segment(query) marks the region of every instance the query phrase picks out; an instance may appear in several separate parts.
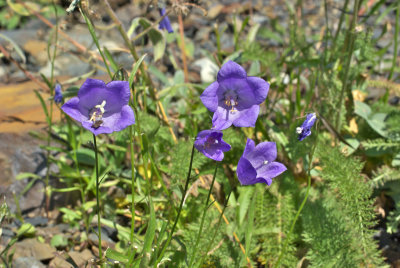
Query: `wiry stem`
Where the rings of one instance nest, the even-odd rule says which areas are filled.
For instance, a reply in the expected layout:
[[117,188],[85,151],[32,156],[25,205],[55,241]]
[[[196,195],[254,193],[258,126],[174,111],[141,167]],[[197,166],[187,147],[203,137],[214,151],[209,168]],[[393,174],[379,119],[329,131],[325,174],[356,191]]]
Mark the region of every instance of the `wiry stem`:
[[182,59],[184,74],[184,79],[186,83],[189,81],[188,78],[188,71],[186,59],[185,38],[184,40],[184,27],[183,23],[182,16],[180,13],[178,16],[179,25],[179,29],[181,42],[181,49]]
[[183,191],[180,204],[176,218],[171,231],[165,244],[163,248],[162,249],[161,253],[156,262],[154,266],[155,267],[157,267],[157,264],[161,261],[166,249],[167,249],[171,240],[177,224],[180,216],[185,198],[187,192],[191,174],[193,160],[194,154],[194,148],[195,150],[194,144],[192,148],[191,156],[188,173],[186,180],[184,191]]
[[318,142],[318,129],[316,137],[317,136],[314,144],[309,156],[308,176],[308,181],[306,194],[296,214],[291,226],[284,243],[283,248],[276,263],[273,267],[279,267],[281,260],[283,256],[286,251],[288,244],[290,241],[290,237],[294,229],[295,225],[302,210],[308,198],[310,189],[311,189],[311,171],[314,153]]
[[131,228],[130,241],[132,245],[133,243],[134,238],[135,210],[134,201],[135,191],[135,187],[134,182],[135,184],[134,159],[134,140],[133,142],[134,136],[134,128],[132,124],[129,128],[130,149],[131,157],[131,194],[132,198],[131,207]]
[[359,4],[359,0],[355,0],[353,17],[348,35],[349,48],[348,49],[348,54],[343,75],[342,86],[339,99],[338,110],[335,127],[337,132],[340,133],[341,123],[341,118],[342,108],[344,97],[344,93],[347,87],[349,73],[350,65],[354,47],[355,39],[355,34],[354,32],[357,20],[358,10]]
[[98,240],[99,248],[98,246],[99,252],[99,257],[101,265],[101,267],[103,267],[102,260],[102,252],[101,233],[101,211],[99,197],[99,178],[98,159],[98,152],[96,140],[96,136],[93,134],[94,149],[95,155],[95,162],[96,182],[96,197],[98,226]]
[[208,194],[203,212],[200,225],[199,232],[198,232],[191,258],[189,263],[189,267],[192,267],[195,256],[197,252],[198,243],[199,243],[201,235],[203,228],[205,218],[207,210],[208,210],[209,202],[211,194],[216,177],[217,172],[218,168],[218,163],[220,163],[216,161],[214,173],[213,177]]
[[392,65],[388,79],[392,79],[394,71],[396,64],[397,57],[398,51],[398,42],[399,26],[400,8],[400,2],[399,0],[396,12],[395,32],[394,35],[394,49]]
[[[169,123],[169,120],[164,111],[162,103],[158,100],[156,91],[153,84],[151,79],[146,71],[146,65],[143,61],[139,68],[143,77],[146,82],[146,84],[150,86],[150,93],[152,97],[157,103],[161,112],[161,115],[164,121],[167,125],[170,131],[172,137],[175,143],[177,143],[177,139]],[[124,40],[126,46],[129,48],[130,52],[136,61],[140,58],[139,57],[134,46],[129,38],[120,21],[112,9],[108,1],[109,0],[103,0],[104,8],[105,6],[106,11],[117,26],[119,32]]]

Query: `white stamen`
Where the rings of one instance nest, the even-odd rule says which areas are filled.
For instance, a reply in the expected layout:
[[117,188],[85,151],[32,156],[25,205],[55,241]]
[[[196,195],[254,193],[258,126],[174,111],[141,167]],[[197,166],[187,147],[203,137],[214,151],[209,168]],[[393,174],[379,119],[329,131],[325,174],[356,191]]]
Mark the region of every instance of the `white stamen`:
[[266,160],[262,163],[265,165],[269,163],[269,162],[270,161]]
[[218,140],[215,140],[215,143],[218,144],[219,143]]
[[301,128],[303,127],[297,127],[296,129],[296,133],[299,134],[301,134],[303,129]]
[[105,110],[104,108],[106,104],[106,102],[104,99],[103,102],[99,105],[97,105],[94,107],[100,109],[101,113],[104,114]]

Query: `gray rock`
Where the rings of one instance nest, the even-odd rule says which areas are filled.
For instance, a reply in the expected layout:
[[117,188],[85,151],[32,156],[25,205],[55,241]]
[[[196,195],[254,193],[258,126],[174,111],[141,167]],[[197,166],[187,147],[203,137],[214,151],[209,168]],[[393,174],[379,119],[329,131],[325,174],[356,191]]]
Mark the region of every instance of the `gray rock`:
[[32,257],[21,257],[14,260],[13,261],[13,267],[20,268],[42,268],[46,267],[44,264]]

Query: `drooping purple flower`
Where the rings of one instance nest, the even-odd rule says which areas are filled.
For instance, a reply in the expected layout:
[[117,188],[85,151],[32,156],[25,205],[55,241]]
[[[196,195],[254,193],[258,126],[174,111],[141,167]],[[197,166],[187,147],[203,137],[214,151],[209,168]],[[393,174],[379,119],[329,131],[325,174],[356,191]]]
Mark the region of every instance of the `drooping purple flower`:
[[301,141],[311,134],[311,128],[314,124],[317,118],[315,113],[309,113],[311,114],[307,114],[306,118],[301,127],[297,127],[296,130],[297,135],[298,133],[298,140]]
[[231,146],[222,139],[223,133],[217,130],[204,130],[199,132],[194,143],[196,149],[207,157],[214,160],[218,161],[222,161],[224,157],[224,152],[230,151]]
[[247,139],[247,143],[243,154],[240,159],[238,163],[237,170],[237,175],[239,180],[242,185],[251,185],[257,183],[265,183],[269,186],[272,182],[272,178],[277,176],[284,172],[287,168],[281,163],[273,161],[277,158],[277,153],[276,144],[273,142],[263,142],[255,146],[255,142],[251,139]]
[[63,102],[63,97],[61,89],[61,85],[57,83],[55,87],[54,100],[55,103],[59,104]]
[[130,96],[129,82],[125,81],[113,81],[106,84],[103,81],[95,79],[87,79],[78,91],[78,96],[72,98],[63,105],[61,109],[72,118],[81,123],[83,127],[90,131],[95,135],[107,133],[111,133],[115,131],[120,131],[130,125],[135,124],[135,119],[133,110],[128,104]]
[[266,99],[269,89],[269,83],[258,77],[248,77],[246,71],[238,64],[232,61],[228,61],[220,69],[217,76],[217,80],[208,86],[201,95],[200,98],[205,106],[212,112],[214,112],[212,123],[214,129],[221,130],[225,129],[232,125],[239,127],[254,127],[259,113],[259,105]]
[[[169,32],[167,33],[172,33],[173,31],[172,27],[171,26],[170,20],[169,20],[168,16],[165,16],[164,19],[161,20],[159,24],[159,29],[165,29]],[[166,9],[164,8],[159,8],[159,10],[160,16],[164,16],[166,13]]]

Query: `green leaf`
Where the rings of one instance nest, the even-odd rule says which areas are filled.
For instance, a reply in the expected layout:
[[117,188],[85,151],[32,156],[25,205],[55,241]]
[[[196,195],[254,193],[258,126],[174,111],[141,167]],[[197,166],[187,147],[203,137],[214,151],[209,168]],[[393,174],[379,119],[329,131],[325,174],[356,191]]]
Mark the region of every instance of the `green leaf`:
[[355,113],[366,120],[368,120],[368,119],[371,114],[371,109],[368,105],[364,103],[359,101],[355,101],[354,104]]
[[106,57],[109,61],[112,68],[114,72],[117,72],[119,68],[118,67],[117,63],[116,63],[108,49],[105,47],[103,47],[103,50]]
[[152,138],[157,132],[160,127],[160,123],[158,118],[149,114],[144,112],[140,112],[141,126],[141,131],[142,131],[150,138]]
[[17,237],[26,236],[30,236],[34,235],[36,231],[34,226],[29,223],[23,223],[19,229],[17,231]]
[[254,187],[242,187],[238,189],[240,194],[238,200],[238,222],[239,226],[241,226],[247,213],[250,203],[252,197],[254,193]]
[[[5,35],[4,35],[0,33],[0,38],[2,38],[9,42],[15,50],[15,51],[21,58],[23,63],[26,63],[26,58],[24,53],[20,47],[10,38]],[[16,17],[15,15],[14,17]]]
[[393,159],[391,164],[393,165],[391,166],[397,167],[395,166],[400,166],[400,153],[396,154],[398,155],[395,155]]
[[25,6],[19,3],[15,3],[10,0],[7,0],[7,3],[10,8],[15,12],[18,14],[23,16],[27,16],[31,15],[29,9],[33,10],[33,11],[38,12],[40,11],[40,5],[37,4],[33,2],[28,1],[24,1],[24,4],[30,9],[24,8],[26,7]]
[[374,130],[380,135],[384,137],[387,137],[387,131],[385,130],[386,126],[384,122],[385,118],[386,118],[387,114],[381,113],[377,113],[373,114],[371,109],[368,105],[364,103],[359,101],[355,101],[354,105],[354,109],[355,113],[367,121],[367,122],[373,130]]
[[22,180],[28,178],[42,179],[41,177],[36,174],[27,172],[23,172],[25,173],[19,173],[16,177],[15,179],[18,180]]
[[245,236],[245,242],[246,256],[247,258],[250,251],[250,247],[253,233],[254,222],[255,212],[256,196],[258,192],[259,191],[255,191],[255,195],[253,197],[249,208],[247,222]]
[[129,77],[129,85],[132,86],[133,81],[138,69],[139,69],[140,66],[144,59],[147,55],[148,54],[143,54],[145,55],[142,55],[140,59],[136,61],[136,62]]
[[149,259],[148,254],[150,253],[155,234],[156,224],[155,213],[152,200],[150,196],[149,201],[150,217],[150,221],[149,221],[145,236],[142,254],[143,256],[140,263],[140,267],[147,267],[147,264]]
[[43,98],[37,90],[34,90],[34,92],[40,101],[40,102],[42,106],[42,108],[45,114],[47,123],[49,125],[51,124],[49,115],[47,107]]
[[72,86],[68,88],[62,93],[64,94],[62,94],[64,98],[69,97],[73,97],[77,96],[78,90],[79,92],[79,87],[75,86]]
[[[166,41],[163,35],[159,30],[153,28],[148,31],[147,35],[148,35],[153,45],[154,57],[154,61],[156,61],[160,59],[164,54],[166,45]],[[127,32],[128,36],[132,35],[134,31],[139,25],[143,27],[144,30],[148,28],[152,25],[149,20],[146,19],[141,17],[139,17],[132,20],[131,26]]]
[[106,257],[113,260],[118,261],[122,263],[127,263],[129,261],[129,257],[122,253],[118,252],[117,251],[110,248],[108,248],[105,253]]
[[53,189],[54,192],[67,192],[76,191],[80,190],[80,187],[74,186],[76,187],[72,187],[57,189]]
[[68,246],[68,239],[64,236],[60,234],[57,234],[53,236],[50,242],[51,246],[58,248],[64,248]]

